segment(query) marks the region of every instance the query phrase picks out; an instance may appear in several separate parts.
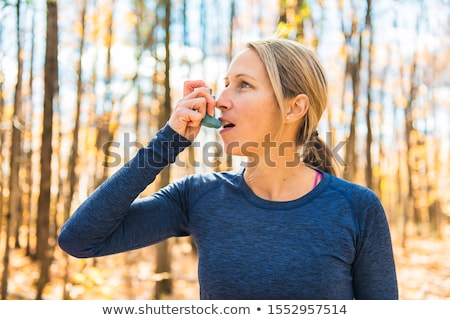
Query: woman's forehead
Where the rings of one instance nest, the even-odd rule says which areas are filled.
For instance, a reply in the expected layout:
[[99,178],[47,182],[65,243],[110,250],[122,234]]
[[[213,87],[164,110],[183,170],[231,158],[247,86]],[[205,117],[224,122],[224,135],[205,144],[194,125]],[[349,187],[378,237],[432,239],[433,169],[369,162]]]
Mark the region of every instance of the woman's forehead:
[[256,78],[256,75],[260,72],[265,73],[265,68],[261,60],[255,51],[247,48],[238,53],[233,59],[228,69],[227,73],[227,77],[234,76],[241,74],[247,74]]

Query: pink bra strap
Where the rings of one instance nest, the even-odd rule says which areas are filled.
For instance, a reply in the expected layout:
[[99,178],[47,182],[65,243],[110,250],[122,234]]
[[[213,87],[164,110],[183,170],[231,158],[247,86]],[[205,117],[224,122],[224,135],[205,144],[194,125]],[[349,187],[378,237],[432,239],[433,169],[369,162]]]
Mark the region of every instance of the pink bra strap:
[[319,178],[322,178],[322,174],[318,171],[316,171],[315,179],[314,183],[314,187],[313,185],[314,189],[317,185],[319,181]]

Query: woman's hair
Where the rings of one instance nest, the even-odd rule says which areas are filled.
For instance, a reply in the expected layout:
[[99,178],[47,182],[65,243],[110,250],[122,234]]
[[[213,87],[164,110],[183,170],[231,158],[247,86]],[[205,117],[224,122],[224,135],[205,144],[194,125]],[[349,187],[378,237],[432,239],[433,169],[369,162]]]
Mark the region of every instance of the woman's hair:
[[318,123],[327,105],[327,81],[322,65],[313,51],[293,40],[276,38],[267,40],[248,42],[247,47],[254,50],[259,56],[265,66],[275,94],[280,110],[280,120],[283,126],[285,122],[285,100],[301,94],[308,96],[310,105],[297,131],[296,144],[303,149],[302,160],[305,164],[332,174],[336,174],[333,164],[333,157],[332,153],[323,140],[318,137],[317,132]]

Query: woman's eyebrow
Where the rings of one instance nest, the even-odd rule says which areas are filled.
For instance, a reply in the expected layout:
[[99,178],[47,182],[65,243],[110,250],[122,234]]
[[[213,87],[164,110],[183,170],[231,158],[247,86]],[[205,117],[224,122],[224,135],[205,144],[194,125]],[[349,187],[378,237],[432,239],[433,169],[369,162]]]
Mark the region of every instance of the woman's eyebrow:
[[[255,80],[257,79],[252,76],[248,74],[242,73],[238,73],[240,74],[236,74],[236,75],[231,77],[231,78],[235,78],[246,77],[250,78],[254,80]],[[229,76],[225,76],[224,79],[225,80],[229,79],[230,78]]]

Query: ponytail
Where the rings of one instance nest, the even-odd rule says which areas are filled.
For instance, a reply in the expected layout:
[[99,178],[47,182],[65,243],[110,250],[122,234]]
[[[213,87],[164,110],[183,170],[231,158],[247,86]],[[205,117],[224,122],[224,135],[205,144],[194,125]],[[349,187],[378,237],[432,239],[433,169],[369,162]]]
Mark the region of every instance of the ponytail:
[[302,160],[304,164],[312,168],[320,170],[333,175],[336,175],[336,171],[334,165],[334,158],[331,150],[326,144],[318,135],[316,130],[310,137],[307,142],[303,145],[303,149]]

